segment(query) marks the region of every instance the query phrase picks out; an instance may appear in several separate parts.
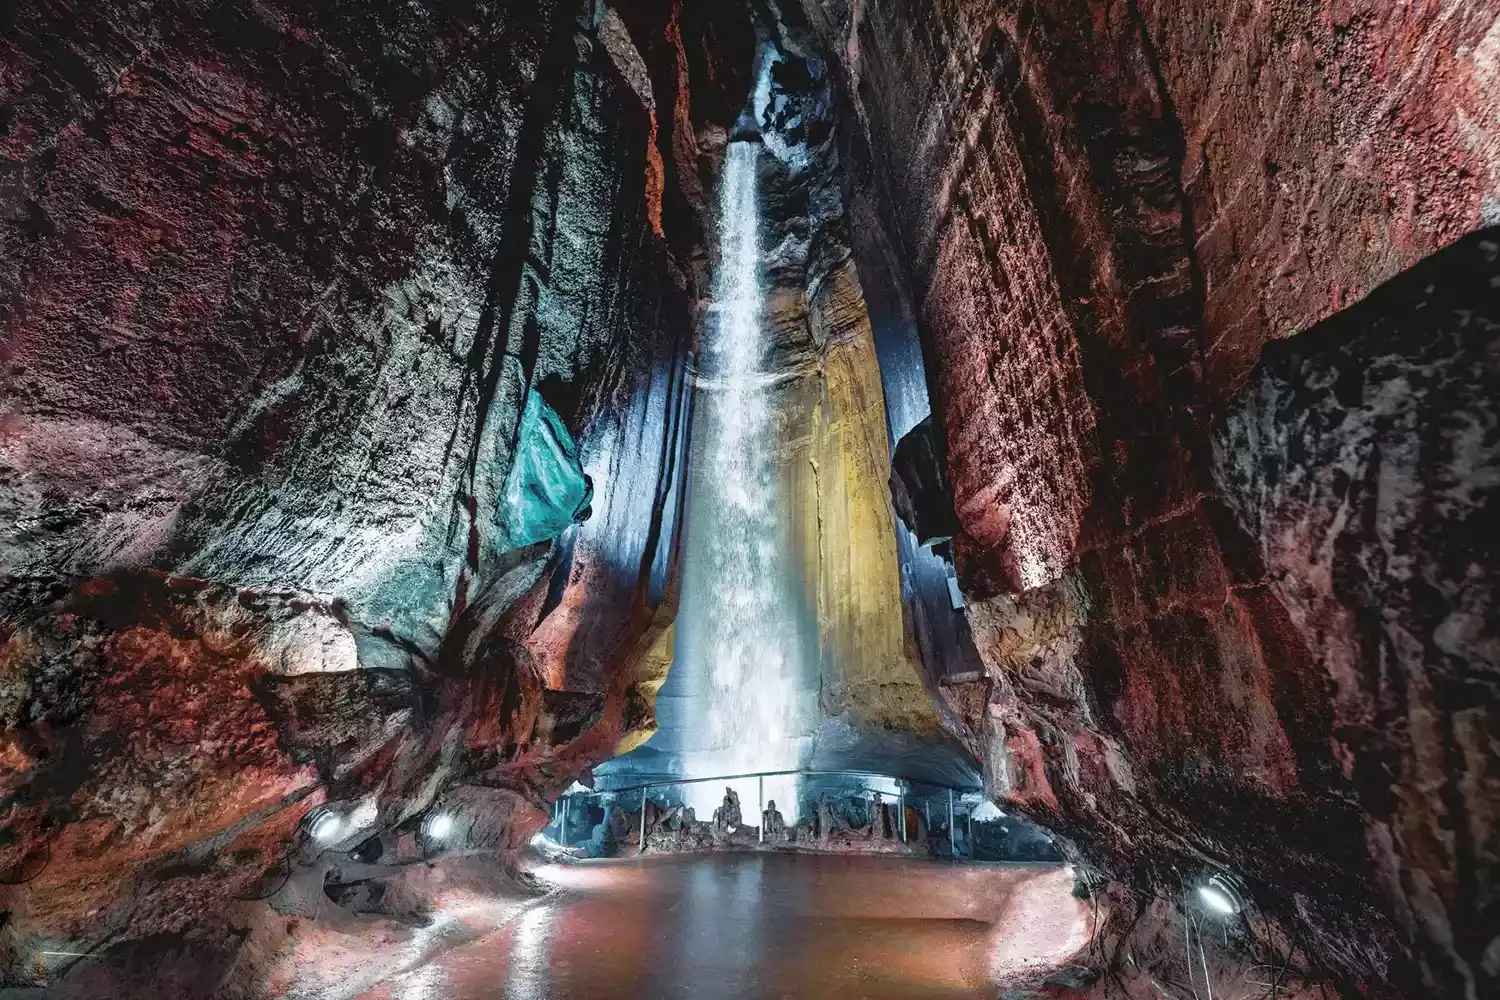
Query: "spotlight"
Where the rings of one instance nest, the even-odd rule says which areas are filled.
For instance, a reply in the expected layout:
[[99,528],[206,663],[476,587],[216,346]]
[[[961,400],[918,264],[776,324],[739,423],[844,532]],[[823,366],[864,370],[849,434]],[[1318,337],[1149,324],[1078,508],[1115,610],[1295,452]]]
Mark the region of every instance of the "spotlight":
[[447,813],[439,813],[430,817],[425,823],[424,834],[429,841],[443,841],[453,833],[455,823],[452,816]]
[[312,816],[307,827],[309,835],[318,843],[327,844],[332,842],[339,837],[343,824],[339,817],[329,810],[321,810]]
[[1240,894],[1229,877],[1222,875],[1214,875],[1198,887],[1197,892],[1200,902],[1212,913],[1219,916],[1233,916],[1239,914],[1244,907]]

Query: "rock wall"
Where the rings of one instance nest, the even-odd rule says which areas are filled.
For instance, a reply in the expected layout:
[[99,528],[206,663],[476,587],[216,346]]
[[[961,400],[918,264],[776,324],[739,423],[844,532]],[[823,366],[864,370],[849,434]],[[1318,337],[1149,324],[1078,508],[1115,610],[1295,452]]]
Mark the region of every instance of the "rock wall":
[[[1484,5],[1249,7],[1097,2],[824,2],[787,10],[823,47],[839,73],[851,200],[870,233],[854,242],[866,288],[891,277],[905,288],[880,309],[919,340],[960,528],[952,548],[980,670],[944,686],[954,712],[966,717],[991,790],[1073,840],[1091,861],[1130,886],[1131,907],[1165,898],[1190,927],[1193,881],[1219,868],[1242,878],[1268,930],[1305,976],[1426,995],[1481,996],[1495,982],[1488,932],[1467,932],[1493,892],[1494,686],[1485,681],[1494,617],[1487,610],[1487,556],[1473,529],[1488,500],[1451,497],[1448,468],[1484,491],[1494,468],[1486,393],[1496,368],[1481,331],[1392,309],[1446,267],[1463,267],[1470,310],[1489,289],[1476,244],[1419,267],[1423,258],[1481,223],[1494,199],[1497,91],[1487,77],[1498,13]],[[1315,395],[1286,370],[1299,342],[1329,353],[1319,365],[1349,371],[1343,394]],[[1365,420],[1355,370],[1382,371],[1388,385],[1434,401]],[[1418,412],[1448,406],[1446,438],[1432,443]],[[1467,545],[1475,568],[1418,571]],[[1467,694],[1451,703],[1397,690],[1447,688],[1449,676]],[[1264,345],[1329,317],[1326,326],[1277,346],[1254,368]],[[1361,307],[1348,305],[1405,268],[1417,268]],[[1358,473],[1374,500],[1327,501],[1324,492],[1347,497]],[[1400,526],[1419,509],[1433,527],[1419,538]],[[1396,474],[1371,453],[1405,455]]]
[[889,447],[878,362],[866,312],[852,261],[846,261],[834,272],[823,277],[810,302],[810,318],[825,353],[811,430],[801,464],[817,486],[816,527],[820,567],[818,597],[819,619],[825,623],[825,663],[822,699],[827,710],[883,727],[916,732],[938,732],[941,724],[924,684],[924,672],[906,626],[895,530],[887,486],[890,474]]
[[1399,4],[1322,2],[1262,8],[1144,1],[1136,12],[1152,53],[1166,113],[1177,117],[1181,132],[1181,183],[1194,221],[1194,253],[1205,285],[1204,348],[1208,380],[1224,394],[1244,383],[1265,339],[1293,335],[1366,295],[1374,286],[1477,227],[1500,221],[1500,118],[1496,108],[1500,15],[1491,3]]
[[1254,545],[1237,568],[1282,605],[1292,630],[1311,651],[1310,672],[1323,687],[1298,707],[1318,712],[1318,732],[1330,736],[1340,779],[1354,790],[1373,879],[1431,987],[1451,995],[1484,995],[1500,981],[1494,921],[1500,833],[1494,819],[1500,788],[1500,692],[1495,673],[1500,644],[1495,574],[1500,492],[1500,315],[1493,290],[1500,284],[1500,231],[1490,227],[1434,255],[1344,312],[1265,351],[1249,385],[1229,406],[1214,436],[1215,479]]
[[[538,808],[590,763],[651,730],[651,699],[670,658],[671,580],[701,234],[698,135],[724,129],[743,96],[752,35],[737,8],[685,15],[678,3],[635,3],[627,20],[595,3],[479,4],[78,3],[56,0],[0,13],[0,513],[0,823],[0,983],[55,983],[73,960],[34,956],[180,933],[220,957],[238,947],[221,901],[256,881],[296,841],[299,821],[320,803],[349,821],[337,847],[413,823],[456,784],[486,783],[514,804],[489,812],[515,827],[478,838],[518,844],[545,820]],[[510,547],[501,503],[527,391],[539,392],[574,434],[595,490],[592,518],[552,542]],[[656,79],[663,52],[676,67],[667,90]]]
[[938,735],[942,728],[911,633],[889,495],[890,441],[880,364],[863,289],[850,249],[832,96],[825,62],[800,48],[798,36],[781,33],[770,72],[762,128],[766,152],[762,162],[773,364],[783,385],[779,393],[778,440],[794,547],[801,553],[804,585],[817,615],[819,638],[819,704],[825,716],[847,719],[854,726]]

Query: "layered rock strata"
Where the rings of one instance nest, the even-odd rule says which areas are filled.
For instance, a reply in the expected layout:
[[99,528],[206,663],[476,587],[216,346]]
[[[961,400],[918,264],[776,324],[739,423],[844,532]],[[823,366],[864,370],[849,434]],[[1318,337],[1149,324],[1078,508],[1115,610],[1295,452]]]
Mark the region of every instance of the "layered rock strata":
[[[821,39],[839,74],[851,198],[868,229],[854,245],[866,287],[895,284],[882,309],[892,334],[920,343],[959,527],[952,547],[980,669],[951,677],[943,689],[967,722],[990,789],[1062,833],[1122,885],[1145,926],[1191,925],[1194,881],[1222,868],[1245,880],[1267,930],[1306,977],[1428,994],[1482,996],[1496,975],[1484,918],[1493,880],[1494,687],[1485,679],[1495,620],[1488,608],[1487,484],[1494,473],[1488,395],[1495,373],[1484,304],[1492,295],[1483,239],[1418,262],[1487,218],[1494,200],[1497,92],[1487,76],[1497,17],[1481,4],[1377,14],[1340,6],[1175,9],[1158,3],[869,3],[784,4],[784,17]],[[1388,372],[1389,396],[1367,395],[1362,373]],[[1163,924],[1148,916],[1153,896],[1175,901]],[[1432,700],[1432,686],[1466,693],[1455,701]],[[1265,353],[1263,344],[1328,321]],[[1437,278],[1447,268],[1465,275],[1445,290]]]
[[[625,17],[592,3],[476,4],[52,3],[7,10],[0,45],[0,312],[4,397],[0,421],[0,759],[1,981],[14,986],[68,982],[75,956],[106,946],[117,960],[165,933],[190,941],[173,961],[229,962],[244,940],[226,897],[250,894],[307,839],[309,810],[324,809],[341,823],[330,847],[347,849],[441,811],[473,845],[514,848],[545,822],[544,801],[620,743],[650,734],[653,696],[670,659],[671,577],[702,228],[699,140],[744,92],[752,38],[742,10],[685,13],[677,3],[634,4]],[[591,518],[548,542],[512,547],[503,498],[527,393],[539,394],[566,425],[595,489]]]
[[[1479,997],[1497,988],[1495,566],[1496,234],[1488,230],[1500,192],[1500,17],[1485,3],[1175,5],[1162,0],[778,0],[754,6],[779,55],[760,109],[785,502],[820,631],[819,702],[826,715],[896,733],[958,731],[983,763],[988,790],[1068,838],[1100,917],[1085,991],[1242,990],[1253,969],[1270,970],[1273,993]],[[518,5],[49,0],[0,12],[0,977],[98,996],[104,968],[128,971],[113,989],[254,996],[321,913],[419,918],[440,891],[411,873],[431,845],[430,817],[479,850],[510,851],[542,824],[544,804],[592,763],[642,742],[669,662],[693,344],[716,246],[710,206],[724,147],[751,89],[757,38],[748,6],[649,0]],[[525,401],[536,396],[560,417],[596,490],[590,520],[517,548],[503,516]],[[1236,932],[1206,933],[1192,891],[1211,872],[1234,879],[1249,907]]]

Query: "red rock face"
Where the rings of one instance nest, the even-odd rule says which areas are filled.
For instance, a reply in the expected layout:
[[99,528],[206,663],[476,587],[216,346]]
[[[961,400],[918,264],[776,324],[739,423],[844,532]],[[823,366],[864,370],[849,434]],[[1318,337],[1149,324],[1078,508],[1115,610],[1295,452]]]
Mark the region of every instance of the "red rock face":
[[[222,904],[284,870],[306,812],[321,802],[350,823],[336,846],[349,850],[380,830],[412,837],[425,809],[463,812],[470,841],[498,853],[516,848],[540,825],[545,800],[653,718],[639,663],[670,619],[677,483],[703,226],[697,133],[727,126],[742,100],[752,38],[740,9],[683,12],[677,3],[637,3],[606,32],[593,7],[564,4],[85,4],[58,0],[0,13],[0,797],[0,882],[0,936],[0,985],[57,984],[72,961],[35,966],[38,951],[81,952],[110,941],[110,961],[134,961],[150,984],[154,934],[188,935],[162,957],[157,981],[204,993],[243,945]],[[594,517],[559,541],[508,552],[500,498],[531,389],[561,414],[595,483]],[[330,907],[369,889],[313,890]]]
[[[537,828],[546,799],[651,721],[651,671],[670,621],[688,365],[712,240],[705,216],[724,133],[742,106],[754,37],[741,6],[640,0],[600,6],[49,0],[0,12],[0,882],[0,985],[54,983],[65,970],[38,955],[100,948],[180,996],[222,977],[246,939],[270,955],[296,936],[265,908],[245,926],[225,914],[224,895],[256,895],[285,870],[289,910],[422,914],[421,886],[386,906],[380,867],[419,859],[421,816],[446,807],[475,844],[508,851]],[[952,554],[970,606],[953,626],[937,558],[924,565],[939,600],[917,609],[919,637],[994,791],[1058,831],[1111,876],[1117,951],[1180,967],[1196,951],[1173,902],[1213,867],[1233,870],[1257,905],[1254,939],[1205,943],[1218,995],[1262,965],[1369,993],[1479,997],[1495,990],[1495,554],[1493,237],[1423,260],[1495,212],[1500,20],[1485,4],[1354,5],[972,0],[807,0],[778,14],[838,78],[849,225],[881,361],[897,433],[915,426],[913,382],[930,390],[958,527]],[[573,433],[596,488],[594,518],[553,543],[507,552],[499,504],[527,391],[542,392]],[[336,846],[380,857],[330,868],[290,852],[309,809],[363,817]],[[788,316],[782,347],[795,354],[806,318]]]
[[[1498,186],[1493,172],[1497,92],[1486,75],[1496,12],[1463,6],[1366,13],[1331,5],[1297,8],[1067,2],[1063,3],[804,4],[808,22],[842,58],[857,185],[867,185],[905,272],[936,413],[945,427],[954,507],[962,528],[953,549],[989,694],[980,712],[968,687],[957,700],[983,748],[990,789],[1031,811],[1137,886],[1176,896],[1197,872],[1224,865],[1248,881],[1260,906],[1306,943],[1308,959],[1344,981],[1459,996],[1488,975],[1477,938],[1461,954],[1444,944],[1479,903],[1449,880],[1457,855],[1424,847],[1417,816],[1470,814],[1477,871],[1493,864],[1491,808],[1459,793],[1475,753],[1467,711],[1375,692],[1394,648],[1411,649],[1404,677],[1477,676],[1484,655],[1441,651],[1437,636],[1478,630],[1466,584],[1437,585],[1430,617],[1390,638],[1375,624],[1409,601],[1410,566],[1447,546],[1431,540],[1369,572],[1382,582],[1358,593],[1328,583],[1341,545],[1363,553],[1383,531],[1305,492],[1222,470],[1268,463],[1301,484],[1338,451],[1370,476],[1370,439],[1327,412],[1359,409],[1359,394],[1298,396],[1295,376],[1279,376],[1276,408],[1256,410],[1276,432],[1226,441],[1220,428],[1252,403],[1238,394],[1268,339],[1296,334],[1476,225]],[[1447,467],[1489,467],[1487,444],[1465,458],[1402,436],[1420,434],[1405,416],[1386,423],[1378,450],[1443,455],[1411,478],[1370,484],[1366,495],[1431,510],[1446,531],[1467,532],[1473,508],[1439,504]],[[1405,359],[1454,408],[1487,427],[1483,397],[1494,363],[1473,361],[1464,377],[1431,377],[1437,361]],[[1330,319],[1353,342],[1389,305]],[[1287,498],[1280,518],[1256,516],[1258,490]],[[1421,320],[1395,320],[1413,350],[1430,333]],[[1393,783],[1404,810],[1355,792]],[[1453,730],[1441,753],[1414,733]],[[1411,881],[1450,887],[1411,903]],[[1347,714],[1373,696],[1390,714]],[[1404,778],[1436,759],[1421,790]],[[1400,287],[1415,296],[1425,279],[1411,274]],[[1443,333],[1448,358],[1469,357]]]
[[[924,22],[875,14],[872,7],[859,23],[857,75],[874,158],[884,171],[896,231],[912,266],[917,319],[932,331],[929,385],[948,432],[955,506],[964,530],[954,545],[961,573],[972,593],[1036,586],[1054,579],[1094,533],[1100,517],[1139,523],[1181,503],[1194,487],[1171,439],[1173,421],[1191,417],[1200,370],[1195,311],[1197,298],[1172,168],[1171,137],[1140,52],[1123,26],[1099,32],[1081,9],[962,15],[970,41],[949,55],[950,39],[930,34]],[[905,82],[930,79],[925,95]]]
[[1243,383],[1265,339],[1292,335],[1362,297],[1380,282],[1495,216],[1500,170],[1495,53],[1500,42],[1497,13],[1491,4],[1364,5],[1342,2],[1241,7],[1144,1],[1138,10],[1183,135],[1182,183],[1192,208],[1197,238],[1195,252],[1209,292],[1203,321],[1210,384],[1222,392]]
[[[233,595],[204,582],[145,578],[121,583],[101,579],[84,586],[58,615],[11,632],[3,648],[6,688],[17,696],[3,736],[7,835],[0,862],[8,874],[4,904],[13,914],[7,946],[29,957],[47,941],[92,940],[102,929],[125,938],[198,930],[212,939],[230,933],[215,902],[251,883],[273,862],[300,817],[323,797],[316,768],[289,753],[254,687],[266,671],[253,630],[235,617]],[[39,969],[8,965],[11,982],[46,981],[48,970],[71,963],[43,957]]]
[[1028,589],[1054,580],[1072,558],[1083,512],[1090,498],[1088,448],[1092,442],[1093,406],[1085,394],[1077,341],[1052,270],[1038,212],[1026,193],[1026,179],[1013,131],[985,118],[973,140],[992,149],[968,169],[946,178],[956,219],[937,236],[923,313],[924,323],[948,332],[935,359],[933,388],[940,399],[973,401],[975,409],[947,409],[948,453],[956,489],[953,503],[965,533],[964,555],[992,550],[1004,553],[993,575],[1008,589]]

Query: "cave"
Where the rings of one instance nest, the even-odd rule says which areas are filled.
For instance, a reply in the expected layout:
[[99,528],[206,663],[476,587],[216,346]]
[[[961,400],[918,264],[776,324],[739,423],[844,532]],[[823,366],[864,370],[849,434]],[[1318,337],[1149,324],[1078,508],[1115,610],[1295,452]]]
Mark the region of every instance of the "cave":
[[1001,998],[1005,1000],[1479,1000],[1500,995],[1500,12],[1495,2],[1052,0],[28,0],[0,7],[0,997],[106,1000],[481,1000],[485,998]]

